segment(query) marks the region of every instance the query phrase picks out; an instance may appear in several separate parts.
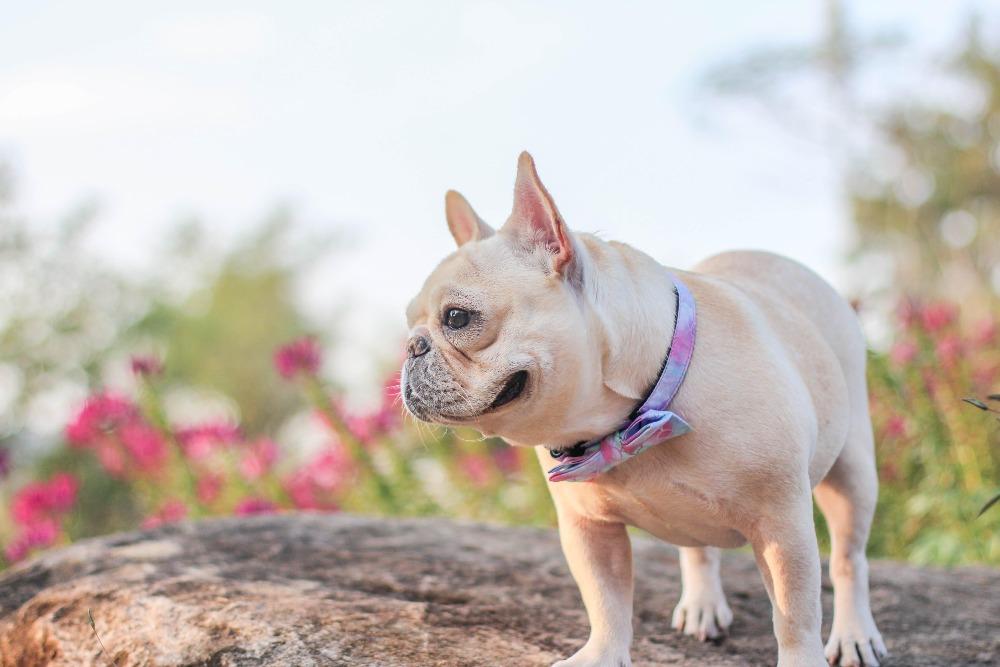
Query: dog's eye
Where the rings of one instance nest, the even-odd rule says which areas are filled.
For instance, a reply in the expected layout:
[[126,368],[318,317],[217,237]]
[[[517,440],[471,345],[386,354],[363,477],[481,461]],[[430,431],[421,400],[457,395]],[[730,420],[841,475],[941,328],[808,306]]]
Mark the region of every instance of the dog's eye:
[[445,325],[451,329],[461,329],[468,325],[470,318],[469,312],[458,308],[451,308],[446,311],[444,321]]

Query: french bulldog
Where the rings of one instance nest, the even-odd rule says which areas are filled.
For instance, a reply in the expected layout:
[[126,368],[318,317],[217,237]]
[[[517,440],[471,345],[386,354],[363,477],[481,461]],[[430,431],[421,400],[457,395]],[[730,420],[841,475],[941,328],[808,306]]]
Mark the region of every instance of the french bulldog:
[[[720,581],[720,549],[751,545],[772,605],[779,666],[876,665],[888,654],[870,610],[866,545],[877,497],[877,479],[865,375],[866,345],[853,309],[820,277],[796,262],[767,252],[738,251],[712,256],[689,272],[669,269],[634,247],[570,230],[540,180],[530,154],[519,155],[512,214],[498,231],[485,224],[457,191],[446,193],[446,219],[458,247],[431,274],[407,309],[409,336],[401,383],[405,407],[418,419],[444,425],[469,426],[518,446],[534,446],[543,469],[557,467],[560,450],[602,438],[625,422],[658,381],[673,336],[678,307],[673,276],[688,286],[697,308],[697,332],[690,366],[670,407],[691,426],[690,432],[655,445],[585,481],[550,481],[564,554],[581,593],[591,627],[587,643],[557,667],[630,666],[633,579],[628,524],[680,547],[682,594],[672,616],[673,628],[706,641],[726,634],[733,617]],[[829,565],[835,600],[832,632],[824,648],[821,638],[820,558],[813,520],[813,497],[828,521],[832,544]]]

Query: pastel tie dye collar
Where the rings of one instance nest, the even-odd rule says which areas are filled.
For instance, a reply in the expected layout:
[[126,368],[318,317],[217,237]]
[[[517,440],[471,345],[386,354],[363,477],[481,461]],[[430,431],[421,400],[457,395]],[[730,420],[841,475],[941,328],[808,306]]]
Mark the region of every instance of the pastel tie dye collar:
[[691,427],[683,418],[668,409],[683,381],[693,355],[696,330],[696,307],[693,295],[677,277],[673,275],[673,285],[676,298],[675,328],[661,375],[647,398],[619,429],[602,438],[579,444],[567,449],[549,451],[561,463],[548,471],[550,481],[586,481],[610,469],[623,461],[635,456],[651,446],[690,431]]

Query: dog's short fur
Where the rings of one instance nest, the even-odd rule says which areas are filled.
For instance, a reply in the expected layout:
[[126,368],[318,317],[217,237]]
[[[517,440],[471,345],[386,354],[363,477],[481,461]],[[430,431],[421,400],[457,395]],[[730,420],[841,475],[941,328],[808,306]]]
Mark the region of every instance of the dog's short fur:
[[[852,308],[816,275],[792,260],[761,252],[730,252],[707,259],[690,272],[675,271],[694,293],[699,314],[693,363],[672,407],[694,427],[691,433],[656,446],[587,483],[551,483],[565,556],[580,589],[592,629],[586,645],[558,666],[629,665],[633,582],[627,524],[681,546],[682,595],[673,615],[673,627],[703,640],[723,635],[733,619],[719,580],[719,549],[751,543],[772,603],[780,665],[875,665],[887,653],[870,611],[865,547],[876,500],[877,482],[865,376],[865,344]],[[443,424],[468,425],[516,444],[534,446],[544,469],[556,465],[546,449],[570,445],[611,432],[641,402],[656,380],[672,334],[675,308],[669,270],[630,246],[570,231],[537,176],[532,158],[525,152],[519,159],[512,216],[497,233],[481,221],[463,197],[450,191],[445,199],[448,224],[459,248],[436,268],[409,307],[410,355],[404,366],[402,388],[406,406],[417,418]],[[826,517],[832,538],[830,573],[835,589],[834,625],[825,652],[821,642],[820,562],[812,516],[813,494]]]

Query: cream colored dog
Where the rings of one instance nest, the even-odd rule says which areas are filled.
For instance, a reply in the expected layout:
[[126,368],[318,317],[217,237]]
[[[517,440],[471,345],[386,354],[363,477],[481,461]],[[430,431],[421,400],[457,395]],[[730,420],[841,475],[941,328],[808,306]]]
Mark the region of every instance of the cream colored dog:
[[[865,547],[878,492],[865,376],[866,346],[852,308],[816,275],[792,260],[761,252],[730,252],[705,260],[691,272],[674,272],[629,246],[570,231],[538,177],[531,157],[523,152],[518,162],[513,213],[498,233],[485,224],[457,192],[446,194],[447,223],[460,248],[437,267],[407,310],[410,337],[401,386],[406,407],[419,419],[448,425],[470,425],[519,445],[534,446],[544,469],[557,465],[548,450],[596,438],[616,429],[649,392],[659,374],[673,332],[675,308],[670,272],[681,277],[695,297],[699,314],[694,359],[672,407],[694,431],[651,448],[588,482],[551,482],[563,550],[588,612],[592,632],[586,644],[559,667],[629,665],[633,586],[628,524],[679,546],[683,592],[673,615],[673,627],[704,640],[724,634],[732,619],[719,575],[721,549],[751,543],[771,601],[780,666],[875,665],[887,652],[870,611]],[[821,640],[820,561],[812,515],[813,494],[828,522],[832,539],[830,574],[836,592],[832,632],[824,650]]]

